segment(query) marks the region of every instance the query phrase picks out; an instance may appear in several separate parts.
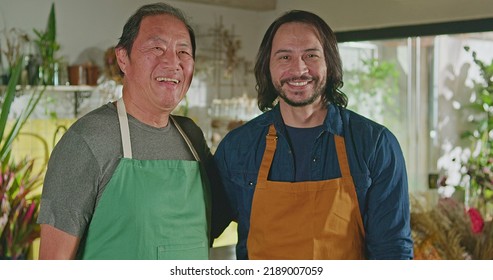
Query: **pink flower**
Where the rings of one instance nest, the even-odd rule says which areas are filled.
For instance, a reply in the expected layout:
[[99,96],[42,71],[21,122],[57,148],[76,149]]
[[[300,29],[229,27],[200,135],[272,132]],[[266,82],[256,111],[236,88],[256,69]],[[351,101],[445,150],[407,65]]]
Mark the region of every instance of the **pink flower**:
[[483,229],[484,225],[484,221],[479,211],[475,208],[470,208],[467,212],[470,218],[471,222],[472,225],[471,225],[473,233],[481,233]]

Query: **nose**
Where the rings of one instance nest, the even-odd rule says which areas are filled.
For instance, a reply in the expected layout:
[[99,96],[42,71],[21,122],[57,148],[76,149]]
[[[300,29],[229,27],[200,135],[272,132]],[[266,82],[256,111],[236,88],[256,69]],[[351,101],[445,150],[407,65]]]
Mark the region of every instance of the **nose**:
[[178,68],[180,61],[179,63],[179,58],[175,50],[171,49],[166,49],[162,54],[160,57],[161,62],[166,65],[171,67],[175,67]]
[[307,73],[308,72],[308,68],[307,65],[304,60],[303,57],[296,57],[291,60],[290,69],[290,73],[294,75],[300,76]]

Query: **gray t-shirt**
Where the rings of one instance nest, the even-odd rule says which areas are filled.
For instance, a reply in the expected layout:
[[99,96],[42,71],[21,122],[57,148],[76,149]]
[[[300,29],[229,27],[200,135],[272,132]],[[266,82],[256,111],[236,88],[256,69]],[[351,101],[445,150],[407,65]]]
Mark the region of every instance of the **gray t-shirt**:
[[[116,107],[113,103],[108,103],[82,117],[74,123],[62,137],[51,154],[44,182],[38,223],[47,224],[78,237],[82,237],[97,205],[99,199],[123,155],[121,136]],[[128,115],[130,135],[133,159],[146,160],[166,159],[173,160],[195,160],[191,151],[175,126],[170,121],[168,126],[163,128],[157,128],[147,125]],[[201,130],[192,120],[182,117],[174,117],[191,140],[201,159],[211,157],[210,153]]]

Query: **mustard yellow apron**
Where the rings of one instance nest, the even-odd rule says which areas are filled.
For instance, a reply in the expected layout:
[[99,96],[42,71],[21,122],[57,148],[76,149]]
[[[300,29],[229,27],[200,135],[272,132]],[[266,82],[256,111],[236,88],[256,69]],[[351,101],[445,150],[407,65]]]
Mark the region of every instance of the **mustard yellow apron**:
[[364,230],[354,184],[351,176],[343,137],[335,135],[335,143],[342,177],[323,181],[287,182],[268,181],[268,176],[277,145],[276,129],[271,125],[267,136],[265,149],[259,172],[253,199],[250,221],[250,228],[247,243],[248,255],[249,259],[364,259]]

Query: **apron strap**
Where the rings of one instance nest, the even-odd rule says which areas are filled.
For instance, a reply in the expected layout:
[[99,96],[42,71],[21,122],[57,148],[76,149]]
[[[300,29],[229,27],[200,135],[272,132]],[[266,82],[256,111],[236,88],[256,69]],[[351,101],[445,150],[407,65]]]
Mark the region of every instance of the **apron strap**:
[[[132,158],[132,151],[131,146],[129,129],[127,113],[126,112],[125,105],[122,98],[117,100],[117,107],[119,122],[121,133],[122,142],[123,150],[123,158]],[[170,115],[170,118],[179,132],[182,136],[187,144],[193,155],[196,161],[200,161],[198,154],[186,134],[175,119]]]
[[[268,133],[266,136],[266,146],[262,160],[257,180],[260,182],[266,182],[268,177],[272,162],[275,152],[278,138],[276,132],[275,128],[273,124],[270,124]],[[347,178],[351,176],[346,150],[345,141],[343,136],[334,135],[335,144],[341,173],[341,177]]]
[[132,158],[132,152],[130,140],[130,135],[129,130],[128,119],[125,107],[125,105],[122,98],[117,99],[117,109],[121,134],[123,150],[123,157],[126,158]]
[[275,152],[277,144],[278,137],[277,136],[275,128],[273,124],[270,124],[268,133],[266,136],[266,146],[259,171],[258,178],[258,182],[266,182],[267,180]]
[[347,156],[345,142],[345,138],[337,135],[334,135],[334,137],[336,148],[337,154],[339,161],[339,165],[341,172],[342,177],[344,178],[351,177],[351,175]]
[[175,126],[178,130],[184,139],[192,153],[196,161],[200,162],[200,158],[198,154],[195,149],[190,140],[184,131],[172,115],[169,115],[170,118],[175,125]]

